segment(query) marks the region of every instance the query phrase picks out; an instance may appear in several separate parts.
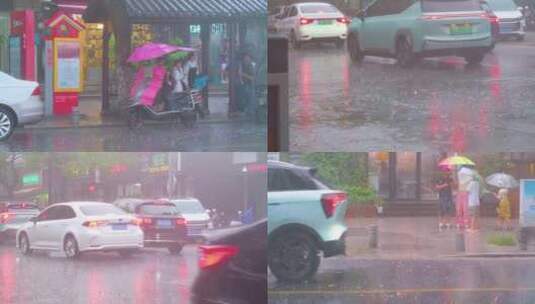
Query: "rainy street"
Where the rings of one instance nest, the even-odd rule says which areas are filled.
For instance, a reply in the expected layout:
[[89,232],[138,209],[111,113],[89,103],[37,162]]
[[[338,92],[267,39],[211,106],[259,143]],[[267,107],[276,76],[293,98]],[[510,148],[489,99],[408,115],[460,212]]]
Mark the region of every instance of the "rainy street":
[[394,60],[368,56],[360,66],[351,62],[345,49],[337,49],[331,44],[305,45],[301,50],[290,50],[290,123],[291,151],[350,151],[403,150],[482,151],[529,150],[535,148],[533,141],[535,122],[535,33],[529,31],[524,42],[500,41],[492,53],[488,54],[480,66],[466,67],[463,58],[453,57],[424,59],[411,69],[405,69],[398,66]]
[[266,129],[265,124],[242,123],[200,123],[192,129],[177,127],[171,124],[159,125],[149,125],[137,132],[130,131],[126,126],[120,126],[100,127],[44,129],[17,129],[10,140],[4,143],[0,143],[0,151],[127,151],[266,151]]
[[37,253],[30,256],[23,256],[14,248],[14,244],[0,245],[0,304],[17,303],[160,303],[188,303],[190,296],[189,289],[197,273],[197,256],[196,245],[186,246],[181,253],[175,256],[170,254],[164,249],[146,249],[130,258],[125,259],[114,253],[92,253],[83,255],[77,260],[69,260],[58,253]]
[[535,303],[535,265],[532,258],[479,258],[418,260],[338,258],[323,259],[319,272],[312,282],[297,284],[286,284],[278,283],[273,276],[269,276],[269,303],[275,304],[296,303],[340,304],[345,303],[371,303],[375,304],[388,303],[423,303],[427,304],[464,303]]

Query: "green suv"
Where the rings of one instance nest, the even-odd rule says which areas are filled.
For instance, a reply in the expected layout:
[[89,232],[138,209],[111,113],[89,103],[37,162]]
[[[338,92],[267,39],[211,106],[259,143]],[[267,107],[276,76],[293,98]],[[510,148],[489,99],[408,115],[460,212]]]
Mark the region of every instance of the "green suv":
[[362,61],[365,55],[370,55],[396,58],[399,64],[404,67],[408,67],[415,63],[418,58],[455,55],[464,57],[469,64],[476,64],[482,61],[486,53],[490,51],[493,43],[490,19],[488,15],[482,8],[480,0],[375,0],[353,19],[348,31],[348,51],[353,61],[358,62]]
[[277,279],[284,281],[297,282],[309,279],[316,273],[320,263],[319,253],[323,253],[323,257],[330,257],[345,254],[345,237],[347,229],[345,222],[345,215],[347,207],[347,197],[346,193],[330,189],[314,176],[316,170],[281,162],[269,161],[268,169],[268,264],[271,271]]

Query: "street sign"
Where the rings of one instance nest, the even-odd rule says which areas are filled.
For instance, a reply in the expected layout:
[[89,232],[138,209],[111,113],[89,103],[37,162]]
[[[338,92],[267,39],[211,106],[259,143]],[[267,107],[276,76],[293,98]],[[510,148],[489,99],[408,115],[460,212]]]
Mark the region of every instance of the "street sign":
[[22,183],[24,186],[39,185],[41,182],[41,178],[39,174],[27,174],[22,177]]

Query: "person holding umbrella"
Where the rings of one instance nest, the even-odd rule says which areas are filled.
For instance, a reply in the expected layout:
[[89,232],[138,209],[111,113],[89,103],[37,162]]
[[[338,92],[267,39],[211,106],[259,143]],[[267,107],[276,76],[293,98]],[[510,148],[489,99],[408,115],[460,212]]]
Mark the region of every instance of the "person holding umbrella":
[[486,183],[494,187],[501,188],[495,196],[500,200],[496,209],[498,217],[497,220],[498,227],[503,230],[508,229],[512,229],[511,220],[510,222],[511,214],[511,206],[508,197],[509,189],[518,187],[518,183],[514,177],[510,175],[503,173],[496,173],[489,176],[485,179]]

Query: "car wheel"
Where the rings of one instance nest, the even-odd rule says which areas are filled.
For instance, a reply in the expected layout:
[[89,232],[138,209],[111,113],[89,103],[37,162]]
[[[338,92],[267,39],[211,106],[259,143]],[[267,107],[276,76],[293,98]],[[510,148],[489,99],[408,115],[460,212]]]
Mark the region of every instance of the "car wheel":
[[32,248],[31,250],[29,239],[25,232],[20,235],[19,244],[19,248],[20,252],[24,255],[28,255],[32,253]]
[[80,254],[77,242],[75,238],[71,235],[69,235],[65,238],[64,243],[64,252],[67,258],[72,259],[77,258]]
[[485,54],[483,53],[477,53],[473,54],[467,55],[466,54],[465,59],[469,65],[473,65],[480,64],[484,58]]
[[415,56],[413,52],[412,45],[409,38],[405,37],[402,37],[397,40],[396,47],[396,58],[398,63],[401,67],[405,67],[405,68],[413,66],[413,65],[415,61]]
[[136,130],[140,129],[143,125],[143,121],[140,109],[136,107],[135,108],[131,108],[128,113],[127,120],[128,127],[132,130]]
[[522,35],[518,35],[517,37],[516,35],[516,40],[519,41],[524,41],[525,39],[526,38]]
[[348,37],[347,46],[350,57],[351,58],[353,62],[358,62],[358,63],[362,62],[362,61],[364,57],[362,50],[360,49],[360,45],[359,41],[357,37],[353,35],[352,35]]
[[10,137],[13,132],[15,125],[15,120],[13,115],[12,112],[4,108],[0,108],[0,141],[5,140],[6,140]]
[[335,42],[336,47],[340,49],[343,48],[345,41],[346,40],[341,39],[337,39]]
[[290,35],[290,41],[294,49],[300,49],[301,47],[301,43],[298,41],[297,36],[293,30]]
[[180,119],[183,125],[187,128],[192,128],[195,126],[197,119],[197,114],[195,111],[191,111],[189,112],[185,112],[180,115]]
[[298,282],[310,279],[316,273],[320,263],[319,251],[315,242],[309,235],[301,232],[289,232],[278,236],[270,242],[269,249],[268,263],[270,269],[276,278],[281,281]]
[[168,249],[171,254],[179,254],[182,250],[183,246],[179,244],[177,245],[173,245],[175,246],[168,247]]

